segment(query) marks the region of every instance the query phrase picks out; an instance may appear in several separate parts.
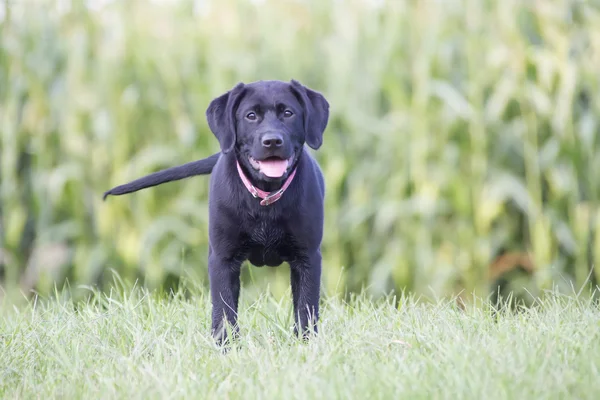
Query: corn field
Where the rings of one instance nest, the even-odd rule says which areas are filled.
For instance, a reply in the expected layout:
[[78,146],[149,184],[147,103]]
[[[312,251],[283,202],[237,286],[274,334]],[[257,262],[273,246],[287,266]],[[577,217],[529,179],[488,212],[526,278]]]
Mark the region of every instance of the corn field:
[[[313,153],[322,166],[327,184],[325,234],[323,245],[323,291],[332,294],[367,290],[375,296],[404,290],[424,295],[489,294],[499,283],[535,294],[554,285],[569,291],[599,280],[600,242],[600,100],[600,6],[592,1],[515,0],[379,1],[262,0],[100,1],[2,0],[0,12],[0,276],[3,293],[48,293],[61,285],[105,287],[116,271],[120,277],[154,288],[172,288],[183,276],[207,283],[207,223],[208,177],[197,177],[102,201],[104,190],[160,169],[206,157],[220,150],[203,114],[210,101],[238,83],[264,79],[297,80],[325,95],[332,107],[322,149]],[[281,294],[289,288],[288,268],[244,268],[244,289],[265,288]]]

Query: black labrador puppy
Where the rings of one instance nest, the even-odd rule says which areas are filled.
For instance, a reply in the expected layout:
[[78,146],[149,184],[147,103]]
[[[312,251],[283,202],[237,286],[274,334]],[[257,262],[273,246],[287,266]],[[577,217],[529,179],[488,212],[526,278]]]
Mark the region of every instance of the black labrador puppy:
[[321,269],[321,254],[320,249],[323,233],[325,179],[316,161],[305,149],[305,143],[313,149],[320,148],[329,117],[329,103],[322,95],[293,80],[289,83],[278,81],[260,81],[249,84],[240,83],[231,90],[211,102],[206,112],[209,127],[220,143],[221,152],[204,159],[163,170],[109,190],[103,196],[125,194],[170,181],[211,173],[209,199],[209,247],[208,264],[212,307],[212,333],[219,344],[226,340],[225,320],[237,334],[237,312],[240,287],[240,268],[245,259],[256,266],[277,266],[287,261],[291,268],[291,282],[295,320],[295,333],[306,337],[312,331],[317,333]]

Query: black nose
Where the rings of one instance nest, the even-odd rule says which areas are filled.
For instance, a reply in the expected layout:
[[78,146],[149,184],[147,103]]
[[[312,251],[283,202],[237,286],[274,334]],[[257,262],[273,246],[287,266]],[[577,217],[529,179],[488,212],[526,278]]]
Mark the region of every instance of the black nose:
[[284,144],[283,138],[280,134],[272,133],[266,133],[262,138],[262,145],[267,148],[273,148],[280,147]]

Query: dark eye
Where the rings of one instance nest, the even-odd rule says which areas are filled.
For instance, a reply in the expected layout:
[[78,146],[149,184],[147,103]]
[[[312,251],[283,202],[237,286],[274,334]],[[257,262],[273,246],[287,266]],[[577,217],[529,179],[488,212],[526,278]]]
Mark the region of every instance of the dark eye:
[[250,112],[246,115],[246,119],[253,121],[256,120],[257,116],[256,116],[255,112]]
[[284,116],[288,118],[294,115],[292,111],[288,109],[289,110],[285,110],[284,112]]

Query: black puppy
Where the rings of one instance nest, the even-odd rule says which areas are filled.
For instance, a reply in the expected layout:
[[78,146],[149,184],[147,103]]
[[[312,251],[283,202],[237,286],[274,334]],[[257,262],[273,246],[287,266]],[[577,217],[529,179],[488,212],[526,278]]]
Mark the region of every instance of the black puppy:
[[313,149],[320,148],[329,116],[329,104],[322,95],[293,80],[289,83],[277,81],[261,81],[248,84],[240,83],[230,91],[212,101],[206,112],[209,127],[220,142],[221,152],[202,160],[163,170],[110,190],[103,196],[124,194],[163,183],[192,176],[211,173],[209,201],[209,249],[208,264],[212,306],[212,334],[220,344],[226,337],[224,319],[237,331],[237,316],[241,265],[246,259],[256,266],[277,266],[284,262],[290,264],[296,335],[300,329],[305,337],[312,330],[317,331],[321,269],[321,255],[320,248],[323,232],[323,205],[325,185],[322,173],[316,161],[304,148],[305,143]]

